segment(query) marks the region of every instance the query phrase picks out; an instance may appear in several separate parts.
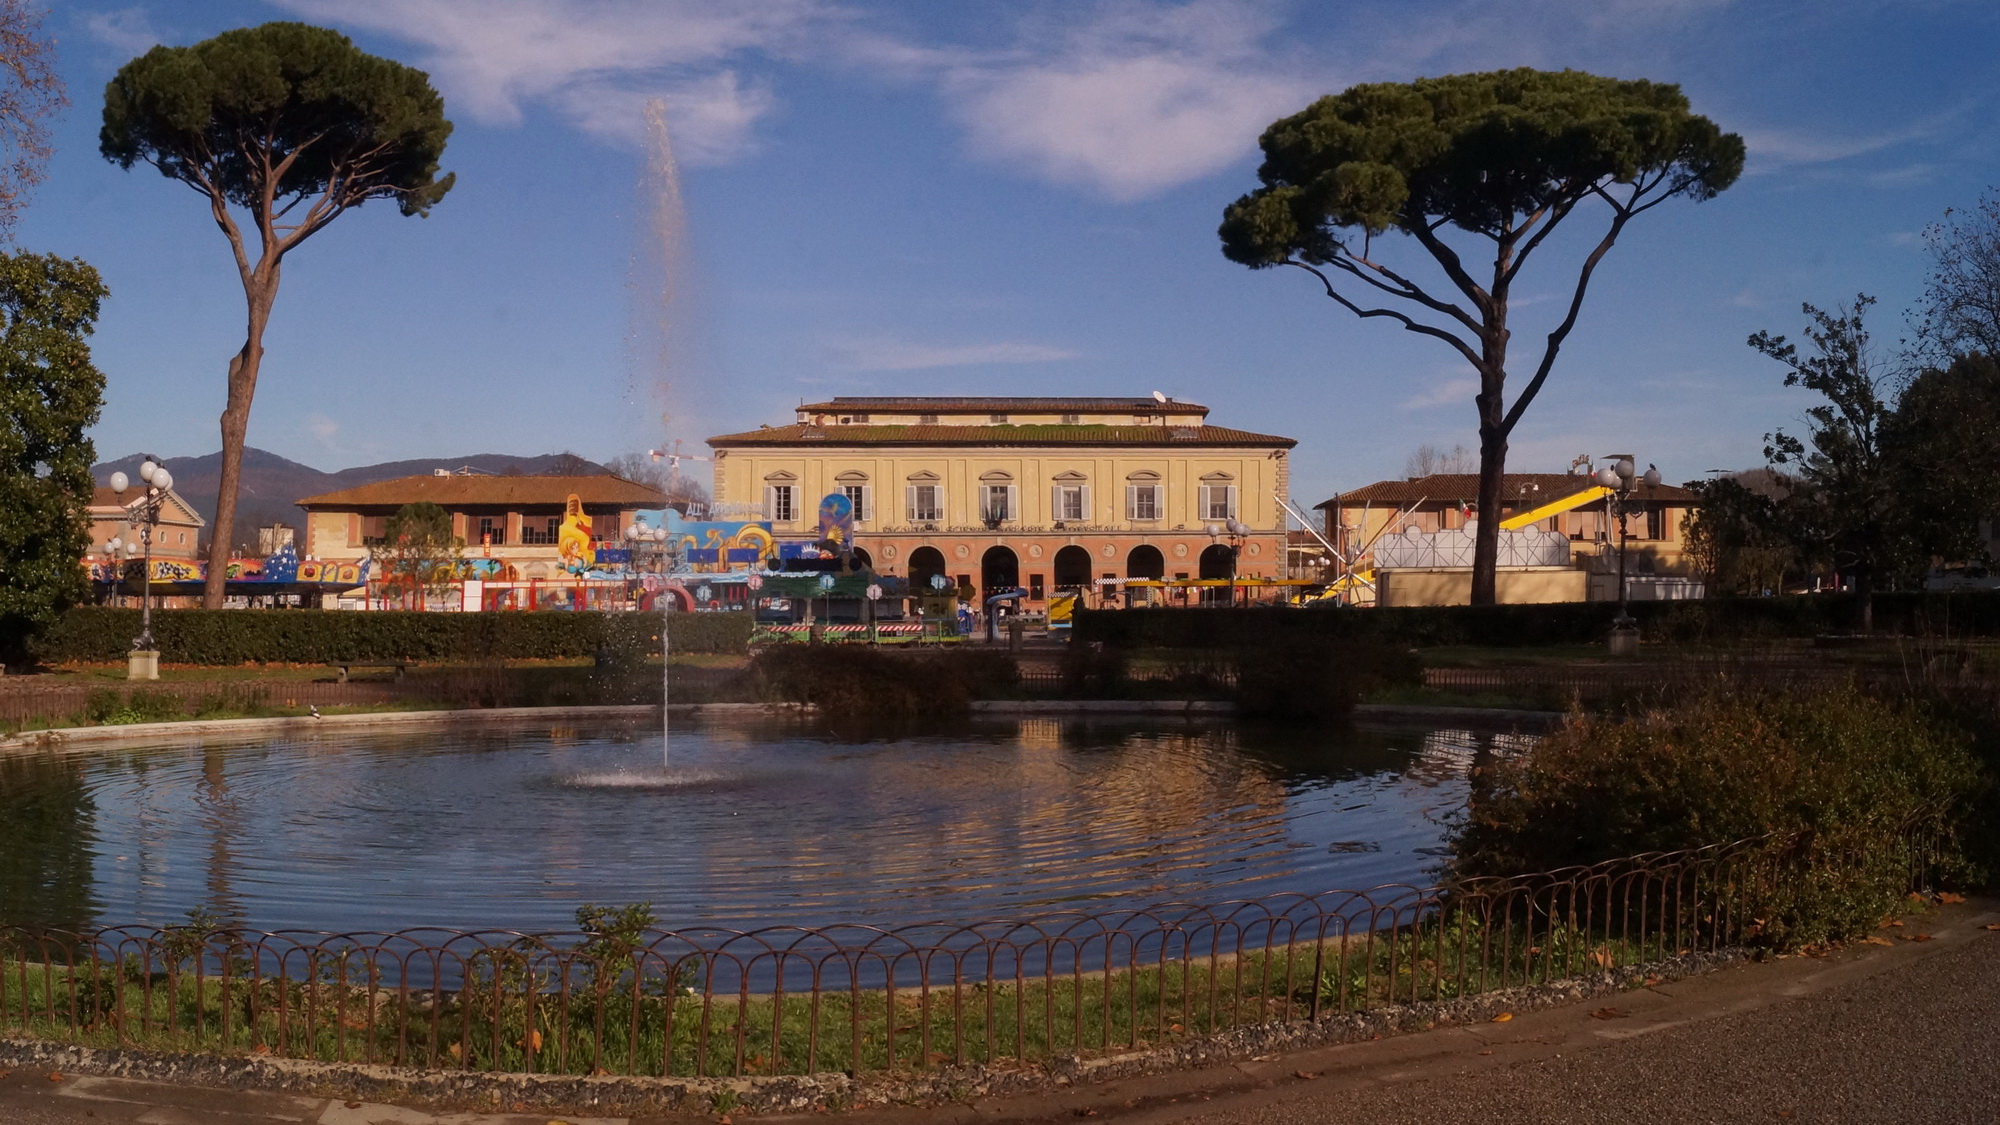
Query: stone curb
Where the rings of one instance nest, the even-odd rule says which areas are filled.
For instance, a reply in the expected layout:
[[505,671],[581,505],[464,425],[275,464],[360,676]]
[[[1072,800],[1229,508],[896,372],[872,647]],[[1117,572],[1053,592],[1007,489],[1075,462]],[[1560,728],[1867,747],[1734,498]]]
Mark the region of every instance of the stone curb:
[[1639,987],[1651,977],[1663,983],[1739,962],[1749,955],[1740,949],[1685,955],[1544,984],[1299,1021],[1233,1029],[1169,1045],[1096,1055],[1063,1057],[1041,1064],[945,1066],[930,1074],[853,1076],[837,1072],[810,1075],[703,1079],[563,1076],[405,1069],[359,1063],[329,1064],[287,1059],[84,1047],[30,1040],[0,1039],[0,1065],[187,1085],[216,1085],[455,1108],[533,1105],[540,1112],[619,1116],[682,1112],[791,1113],[888,1105],[926,1105],[1041,1092],[1457,1025],[1484,1024],[1503,1012],[1515,1014],[1566,1005]]
[[[199,737],[271,734],[300,734],[331,729],[387,729],[444,725],[502,725],[527,721],[638,718],[659,714],[660,708],[649,704],[627,705],[446,709],[277,717],[159,722],[38,730],[0,736],[0,751],[42,750]],[[670,704],[668,711],[676,716],[766,714],[797,714],[809,709],[799,705],[779,703]]]
[[1200,700],[988,700],[971,702],[969,706],[974,715],[1102,713],[1231,715],[1236,712],[1236,704],[1226,701]]
[[1481,725],[1512,725],[1527,729],[1544,730],[1553,728],[1565,717],[1563,712],[1446,706],[1438,705],[1373,704],[1363,703],[1354,708],[1355,718],[1396,721],[1457,721]]

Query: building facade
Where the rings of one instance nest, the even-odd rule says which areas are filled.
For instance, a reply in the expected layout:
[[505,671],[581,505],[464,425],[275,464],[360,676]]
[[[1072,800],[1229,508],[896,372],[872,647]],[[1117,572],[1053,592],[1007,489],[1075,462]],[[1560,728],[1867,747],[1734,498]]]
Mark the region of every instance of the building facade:
[[922,588],[934,574],[984,593],[1025,587],[1032,608],[1056,590],[1106,589],[1127,578],[1284,577],[1286,565],[1285,516],[1275,497],[1286,494],[1293,439],[1208,425],[1206,406],[1156,398],[839,398],[800,406],[793,423],[713,437],[714,497],[723,512],[770,520],[779,539],[815,540],[820,498],[840,492],[853,503],[855,554],[880,572],[905,577]]
[[[1700,499],[1691,491],[1671,485],[1641,486],[1623,505],[1623,531],[1606,490],[1587,472],[1504,475],[1501,520],[1519,525],[1502,533],[1502,601],[1614,600],[1617,596],[1617,559],[1622,538],[1631,595],[1640,598],[1701,596],[1685,557],[1684,521]],[[1359,568],[1376,571],[1383,604],[1437,604],[1468,599],[1479,481],[1477,474],[1436,474],[1419,478],[1381,481],[1337,495],[1315,507],[1325,513],[1325,534],[1345,558],[1355,559]],[[1511,519],[1540,510],[1548,513],[1525,524]]]
[[[110,561],[107,545],[114,537],[137,546],[140,541],[139,530],[135,522],[144,503],[146,487],[135,481],[122,495],[105,486],[95,487],[88,511],[90,520],[90,546],[86,564]],[[169,488],[161,506],[159,523],[154,527],[151,552],[153,559],[192,563],[200,558],[200,540],[205,521],[188,502],[175,491]],[[140,557],[136,548],[129,557]]]
[[591,522],[591,540],[615,545],[637,511],[664,508],[668,497],[653,488],[612,475],[564,476],[503,476],[445,473],[384,481],[299,499],[297,504],[308,511],[301,557],[327,562],[360,562],[382,538],[387,518],[404,505],[421,502],[435,503],[451,514],[453,534],[464,541],[466,559],[486,562],[489,572],[522,580],[553,579],[561,568],[558,534],[570,496],[576,496]]

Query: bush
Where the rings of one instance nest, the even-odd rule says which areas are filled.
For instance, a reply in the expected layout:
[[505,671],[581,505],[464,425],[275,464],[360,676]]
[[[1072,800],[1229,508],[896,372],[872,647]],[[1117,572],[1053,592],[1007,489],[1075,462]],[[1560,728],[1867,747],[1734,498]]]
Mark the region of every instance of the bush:
[[1393,686],[1422,686],[1422,665],[1413,650],[1366,642],[1336,642],[1291,636],[1270,644],[1247,648],[1236,654],[1236,702],[1241,714],[1252,717],[1323,720],[1346,718],[1365,695]]
[[961,649],[911,655],[858,646],[780,645],[764,648],[752,659],[751,674],[763,698],[813,705],[829,718],[840,720],[868,719],[899,720],[964,715],[971,700],[1007,693],[1016,681],[1016,668],[1010,655],[993,650]]
[[[1290,636],[1333,641],[1376,641],[1404,646],[1471,645],[1505,647],[1603,642],[1617,609],[1613,603],[1581,602],[1524,605],[1363,608],[1350,607],[1080,610],[1075,614],[1073,644],[1099,643],[1129,649],[1194,649],[1252,647]],[[1853,615],[1853,599],[1843,593],[1762,598],[1714,598],[1697,601],[1635,602],[1629,607],[1648,639],[1679,643],[1716,643],[1849,632]],[[1878,632],[1899,635],[2000,636],[2000,591],[1875,594],[1874,620]]]
[[1980,772],[1964,732],[1909,704],[1872,699],[1850,690],[1757,695],[1720,691],[1670,709],[1623,721],[1576,715],[1528,752],[1478,768],[1467,818],[1457,834],[1455,874],[1502,875],[1549,870],[1649,852],[1683,850],[1769,834],[1768,858],[1796,874],[1753,888],[1752,916],[1763,920],[1763,940],[1781,947],[1852,937],[1875,926],[1907,891],[1917,835],[1943,840],[1942,862],[1957,858],[1949,825],[1981,787]]
[[[661,618],[653,614],[582,612],[437,613],[396,611],[342,612],[302,610],[188,610],[154,612],[153,629],[165,663],[223,666],[257,663],[324,663],[342,660],[389,659],[444,661],[594,657],[601,649],[657,654]],[[141,624],[138,610],[85,607],[71,610],[33,642],[36,658],[46,663],[118,661],[124,657]],[[671,614],[671,642],[675,652],[734,653],[746,651],[752,622],[748,612]]]

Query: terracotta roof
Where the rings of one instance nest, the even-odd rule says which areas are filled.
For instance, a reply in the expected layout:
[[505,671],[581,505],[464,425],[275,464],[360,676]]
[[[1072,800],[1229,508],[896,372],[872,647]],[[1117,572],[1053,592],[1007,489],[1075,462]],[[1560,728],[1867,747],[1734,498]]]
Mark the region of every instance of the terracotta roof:
[[[1477,502],[1479,490],[1478,474],[1436,474],[1422,478],[1380,481],[1338,495],[1314,507],[1318,509],[1365,504],[1411,504],[1420,502],[1439,505]],[[1528,506],[1541,505],[1595,486],[1593,477],[1559,473],[1503,474],[1503,500],[1518,506],[1525,500]],[[1639,499],[1693,503],[1699,498],[1686,489],[1664,483],[1656,488],[1641,487],[1636,494]]]
[[586,504],[662,508],[668,497],[651,487],[608,474],[577,476],[546,475],[496,476],[474,475],[417,475],[382,481],[300,499],[296,503],[302,507],[343,507],[400,506],[407,503],[430,502],[446,507],[483,506],[560,506],[574,493]]
[[1169,400],[1165,405],[1147,396],[1124,398],[1088,397],[1046,397],[888,396],[882,397],[838,396],[826,401],[803,404],[796,409],[809,412],[836,413],[844,412],[923,413],[1115,413],[1208,414],[1208,407],[1199,404]]
[[1110,425],[856,425],[816,426],[800,423],[708,438],[708,445],[718,448],[746,446],[1077,446],[1140,446],[1169,448],[1183,446],[1248,446],[1290,448],[1297,444],[1296,439],[1214,426]]
[[[101,485],[94,487],[89,509],[108,516],[113,509],[128,510],[143,497],[143,487],[136,484],[127,489],[122,496],[106,486]],[[162,517],[170,521],[199,527],[206,526],[206,522],[178,492],[170,489],[168,493],[168,500],[181,514],[177,517],[165,512]]]

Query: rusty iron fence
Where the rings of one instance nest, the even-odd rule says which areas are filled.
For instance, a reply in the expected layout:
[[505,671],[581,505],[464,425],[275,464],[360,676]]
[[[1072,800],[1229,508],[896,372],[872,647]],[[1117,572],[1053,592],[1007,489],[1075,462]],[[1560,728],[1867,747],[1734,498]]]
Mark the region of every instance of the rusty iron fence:
[[1768,837],[1686,852],[1647,855],[1540,875],[1263,898],[1208,907],[1178,905],[957,926],[770,928],[752,931],[631,929],[561,934],[411,930],[392,933],[260,932],[228,927],[111,928],[83,934],[16,927],[0,931],[0,1031],[74,1043],[501,1072],[692,1076],[908,1071],[977,1063],[1033,1063],[1053,1057],[1138,1048],[1232,1028],[1322,1019],[1331,1014],[1462,997],[1736,945],[1756,933],[1753,905],[1812,860]]

